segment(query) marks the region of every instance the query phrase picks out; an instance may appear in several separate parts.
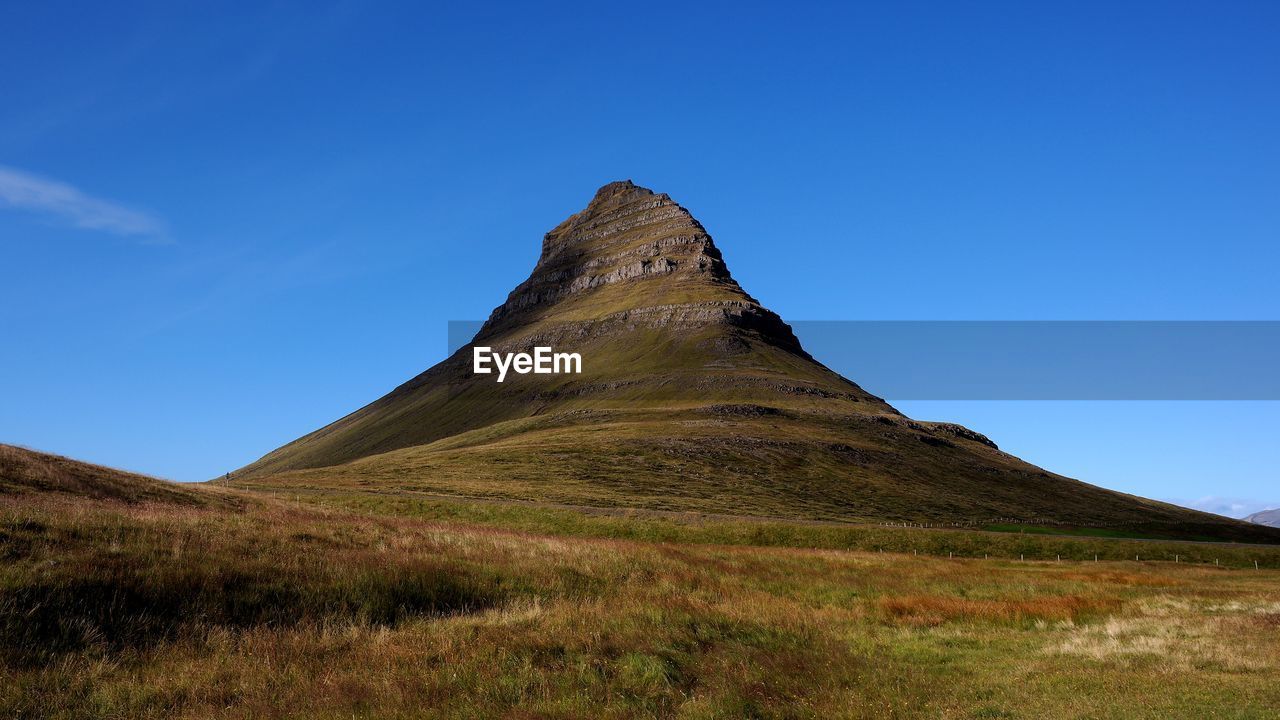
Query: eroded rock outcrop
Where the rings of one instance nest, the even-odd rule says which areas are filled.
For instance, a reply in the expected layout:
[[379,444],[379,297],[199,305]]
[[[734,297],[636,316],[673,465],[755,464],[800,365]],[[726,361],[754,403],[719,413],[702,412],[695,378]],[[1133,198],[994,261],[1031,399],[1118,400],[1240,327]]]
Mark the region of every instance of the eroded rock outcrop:
[[[719,323],[755,332],[765,341],[798,354],[805,354],[789,326],[778,316],[763,307],[734,281],[717,246],[701,224],[686,210],[665,194],[656,194],[627,180],[604,185],[584,210],[570,217],[544,237],[541,256],[530,277],[514,289],[503,304],[495,309],[477,338],[489,338],[534,317],[555,322],[557,305],[606,286],[627,284],[616,291],[628,295],[628,308],[593,319],[607,331],[609,323],[620,320],[659,328]],[[687,296],[720,298],[663,302]],[[577,323],[564,317],[561,322]]]

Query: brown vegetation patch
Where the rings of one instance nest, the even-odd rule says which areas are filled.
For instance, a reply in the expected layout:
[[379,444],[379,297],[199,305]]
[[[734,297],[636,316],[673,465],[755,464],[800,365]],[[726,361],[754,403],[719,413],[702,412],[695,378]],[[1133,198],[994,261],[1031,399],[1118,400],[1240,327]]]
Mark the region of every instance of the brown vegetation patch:
[[922,626],[934,626],[953,621],[1014,623],[1032,620],[1053,621],[1075,621],[1085,614],[1110,610],[1118,605],[1118,601],[1112,599],[1092,598],[1075,595],[1053,596],[1016,600],[978,600],[956,597],[926,595],[881,597],[878,606],[890,622],[896,624]]
[[1280,613],[1266,613],[1257,615],[1252,618],[1253,622],[1258,626],[1266,629],[1275,630],[1280,630]]

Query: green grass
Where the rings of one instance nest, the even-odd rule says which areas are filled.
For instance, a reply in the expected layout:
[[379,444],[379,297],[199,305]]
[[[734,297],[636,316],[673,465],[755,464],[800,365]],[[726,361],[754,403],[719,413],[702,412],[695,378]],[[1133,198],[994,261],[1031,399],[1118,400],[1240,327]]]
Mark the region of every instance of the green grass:
[[582,409],[499,422],[422,445],[370,456],[343,465],[232,479],[232,485],[289,492],[319,489],[335,493],[362,491],[550,502],[578,506],[755,516],[824,521],[990,524],[995,517],[1054,518],[1056,527],[1101,528],[1118,536],[1193,538],[1280,543],[1280,531],[1118,493],[1039,471],[980,443],[956,438],[948,445],[925,444],[920,438],[939,440],[897,417],[853,415],[833,416],[794,408],[756,415],[726,411],[723,405],[656,410]]
[[1024,533],[1048,535],[1067,535],[1091,537],[1177,541],[1214,542],[1216,538],[1205,536],[1197,536],[1143,533],[1123,529],[1049,526],[1007,523],[985,524],[981,529],[993,532]]
[[1036,561],[1107,561],[1178,562],[1240,568],[1280,568],[1280,545],[1190,542],[1175,540],[1142,540],[1106,534],[1054,532],[1020,534],[1016,532],[889,526],[878,524],[801,523],[792,521],[596,508],[551,507],[543,504],[482,501],[453,498],[415,496],[407,493],[353,492],[297,488],[286,492],[273,488],[259,489],[278,497],[376,515],[458,522],[537,533],[667,543],[733,545],[923,554],[927,555]]

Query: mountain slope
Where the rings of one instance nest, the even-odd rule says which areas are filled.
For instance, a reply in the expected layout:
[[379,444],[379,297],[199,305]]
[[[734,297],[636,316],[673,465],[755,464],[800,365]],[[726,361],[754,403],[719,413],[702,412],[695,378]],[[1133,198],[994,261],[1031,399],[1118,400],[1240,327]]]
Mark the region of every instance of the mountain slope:
[[215,501],[221,502],[226,499],[199,486],[185,486],[151,477],[87,463],[60,456],[0,443],[0,494],[22,496],[49,495],[120,501],[129,503],[156,502],[186,505],[205,505]]
[[1272,509],[1253,514],[1245,518],[1244,521],[1275,528],[1280,528],[1280,509]]
[[[809,357],[786,323],[751,297],[734,281],[710,236],[689,212],[670,199],[627,182],[602,186],[588,206],[546,234],[535,270],[493,312],[472,344],[366,407],[281,448],[234,474],[232,483],[257,486],[299,486],[475,495],[561,502],[834,520],[874,519],[980,523],[1003,517],[1082,526],[1104,526],[1208,538],[1273,539],[1277,536],[1256,526],[1109,491],[1051,474],[998,450],[989,439],[957,425],[914,421]],[[546,346],[583,356],[581,375],[509,375],[504,382],[471,371],[473,345],[507,352]]]

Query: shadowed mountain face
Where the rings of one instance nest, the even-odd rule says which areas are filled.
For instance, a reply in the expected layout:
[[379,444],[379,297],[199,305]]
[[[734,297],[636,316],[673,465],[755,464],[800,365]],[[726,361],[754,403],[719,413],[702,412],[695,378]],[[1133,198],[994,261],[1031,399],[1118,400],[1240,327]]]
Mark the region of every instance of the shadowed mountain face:
[[[545,235],[536,268],[492,314],[470,345],[364,408],[278,449],[234,474],[232,482],[258,486],[296,486],[453,494],[584,504],[834,520],[886,519],[931,522],[978,522],[1010,518],[1219,538],[1273,538],[1267,529],[1109,491],[1048,473],[998,450],[990,439],[955,424],[915,422],[811,358],[782,319],[759,304],[734,281],[719,250],[699,222],[674,201],[626,181],[603,186],[587,206]],[[582,374],[508,374],[504,382],[471,371],[474,344],[505,353],[545,346],[582,355]]]

